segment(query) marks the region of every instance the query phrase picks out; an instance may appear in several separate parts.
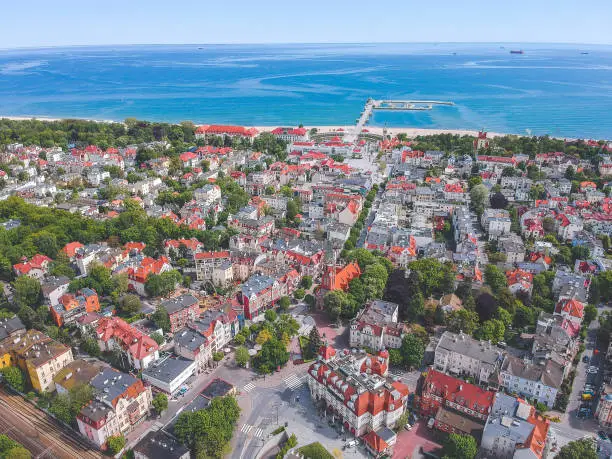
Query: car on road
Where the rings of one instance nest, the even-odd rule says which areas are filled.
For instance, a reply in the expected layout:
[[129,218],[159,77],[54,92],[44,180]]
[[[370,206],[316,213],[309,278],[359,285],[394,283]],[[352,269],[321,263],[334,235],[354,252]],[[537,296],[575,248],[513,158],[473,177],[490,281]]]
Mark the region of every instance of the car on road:
[[589,358],[589,357],[585,355],[582,359],[582,360],[584,363],[588,363],[590,359]]
[[590,367],[585,371],[588,373],[593,374],[597,374],[598,372],[598,368],[596,367]]
[[404,426],[405,430],[410,431],[411,431],[413,426],[409,423],[408,423]]
[[598,437],[602,440],[608,440],[608,438],[607,434],[603,431],[601,431],[601,430],[597,432]]

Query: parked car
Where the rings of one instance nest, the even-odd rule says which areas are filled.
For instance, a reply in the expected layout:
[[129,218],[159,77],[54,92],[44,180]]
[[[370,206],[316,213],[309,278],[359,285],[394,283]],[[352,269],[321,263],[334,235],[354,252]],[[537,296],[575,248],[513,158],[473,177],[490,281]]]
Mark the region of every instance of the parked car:
[[413,426],[409,423],[408,423],[404,426],[405,430],[409,431],[413,429],[412,428]]
[[601,431],[601,430],[597,432],[597,434],[601,440],[608,440],[608,438],[607,434],[603,431]]
[[589,357],[585,355],[586,356],[583,356],[582,360],[584,363],[588,363],[590,361]]
[[598,369],[595,367],[590,367],[585,371],[588,373],[592,374],[596,374],[598,373]]

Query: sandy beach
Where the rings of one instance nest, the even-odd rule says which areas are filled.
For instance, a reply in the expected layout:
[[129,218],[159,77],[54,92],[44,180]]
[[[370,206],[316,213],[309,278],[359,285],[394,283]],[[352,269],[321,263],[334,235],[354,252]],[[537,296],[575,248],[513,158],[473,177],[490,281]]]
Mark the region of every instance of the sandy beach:
[[[446,133],[456,135],[477,136],[479,131],[475,130],[434,129],[403,127],[387,127],[387,134],[393,136],[403,132],[410,138],[419,136],[434,135]],[[308,129],[316,128],[319,133],[341,133],[353,128],[355,126],[345,126],[339,125],[337,126],[303,126]],[[367,126],[363,131],[378,135],[382,135],[385,128],[373,126]],[[261,132],[268,132],[279,126],[253,126]],[[510,134],[487,132],[488,137],[498,137]]]
[[[419,136],[434,135],[446,133],[461,136],[466,135],[474,137],[478,135],[478,130],[435,129],[403,127],[387,127],[387,134],[393,136],[402,133],[406,134],[410,139]],[[353,128],[355,126],[346,125],[324,126],[303,126],[308,129],[316,128],[321,133],[332,133],[336,132],[340,134]],[[67,118],[61,118],[38,116],[0,116],[0,118],[15,120],[30,120],[34,119],[42,121],[60,121]],[[384,127],[372,126],[368,126],[363,130],[373,134],[382,135]],[[270,132],[279,126],[252,126],[261,132]],[[104,123],[121,123],[122,121],[105,120],[87,119],[82,120]],[[509,135],[504,133],[487,132],[488,137],[496,137]],[[83,119],[81,118],[69,118],[72,119]]]

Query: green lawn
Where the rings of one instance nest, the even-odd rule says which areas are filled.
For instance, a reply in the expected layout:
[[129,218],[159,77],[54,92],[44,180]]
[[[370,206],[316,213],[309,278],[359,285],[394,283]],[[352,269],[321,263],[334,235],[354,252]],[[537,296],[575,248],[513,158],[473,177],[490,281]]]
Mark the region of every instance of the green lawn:
[[298,451],[307,459],[334,459],[334,456],[327,451],[319,442],[317,442],[301,447]]

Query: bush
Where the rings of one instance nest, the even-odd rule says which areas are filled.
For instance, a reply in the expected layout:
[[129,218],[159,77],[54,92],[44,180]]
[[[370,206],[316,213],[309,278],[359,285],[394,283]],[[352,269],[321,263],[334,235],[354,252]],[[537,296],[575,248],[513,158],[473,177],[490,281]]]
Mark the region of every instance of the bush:
[[303,455],[305,459],[334,459],[334,456],[327,451],[325,447],[324,447],[318,442],[317,442],[301,447],[298,451]]
[[112,436],[107,439],[107,444],[109,452],[114,455],[118,454],[125,446],[126,442],[125,436],[121,435],[116,436]]

